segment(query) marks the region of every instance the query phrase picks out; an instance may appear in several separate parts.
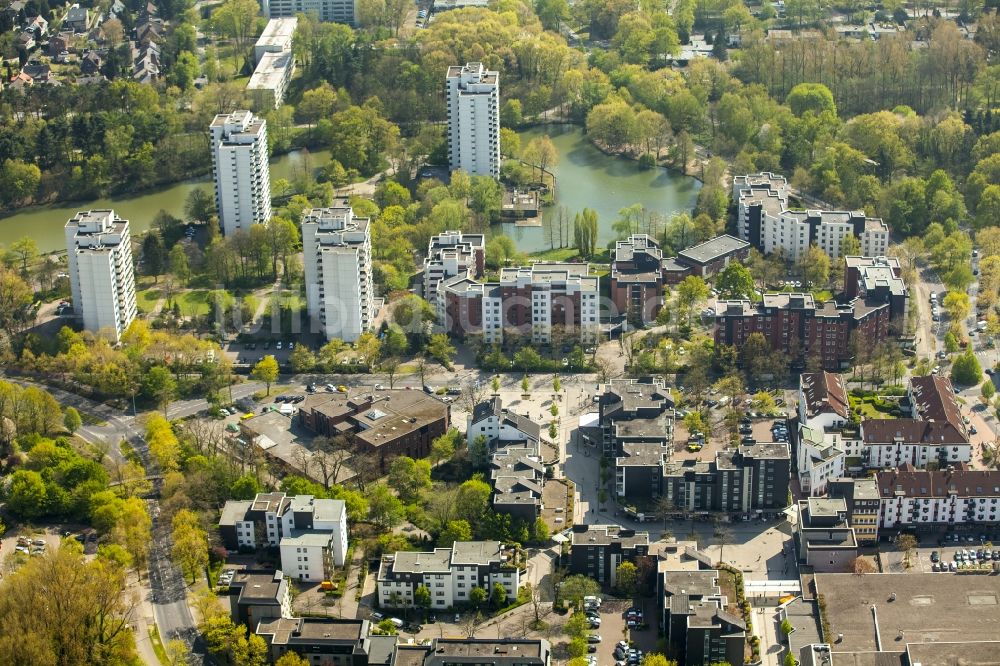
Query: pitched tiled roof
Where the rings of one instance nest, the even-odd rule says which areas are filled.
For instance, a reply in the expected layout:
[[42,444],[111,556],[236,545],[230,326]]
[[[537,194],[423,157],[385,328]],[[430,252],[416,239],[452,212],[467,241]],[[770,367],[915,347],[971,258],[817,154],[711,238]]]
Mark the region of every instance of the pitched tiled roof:
[[805,373],[801,375],[800,383],[806,404],[808,414],[813,415],[829,410],[846,419],[849,413],[849,402],[842,375],[825,372]]

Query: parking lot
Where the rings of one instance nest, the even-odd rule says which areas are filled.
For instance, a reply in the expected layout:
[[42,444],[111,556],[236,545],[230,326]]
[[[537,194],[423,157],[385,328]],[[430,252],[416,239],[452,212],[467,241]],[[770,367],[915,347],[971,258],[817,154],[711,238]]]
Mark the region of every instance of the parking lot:
[[931,546],[914,549],[910,557],[910,568],[904,567],[904,553],[894,550],[886,550],[881,553],[884,571],[890,573],[932,573],[946,570],[951,571],[988,566],[992,568],[1000,567],[1000,546],[994,546],[987,540],[985,547],[973,536],[974,542],[969,542],[964,539],[960,544],[950,540],[943,546]]

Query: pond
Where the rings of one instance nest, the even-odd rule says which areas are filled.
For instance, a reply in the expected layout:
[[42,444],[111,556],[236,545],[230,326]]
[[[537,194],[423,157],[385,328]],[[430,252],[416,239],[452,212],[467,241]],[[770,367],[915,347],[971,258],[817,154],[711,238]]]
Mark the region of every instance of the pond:
[[[666,217],[678,212],[691,211],[702,184],[696,179],[662,167],[643,168],[635,161],[602,153],[587,140],[583,129],[574,125],[546,125],[519,133],[523,147],[535,136],[547,134],[558,149],[559,162],[552,170],[556,177],[556,205],[546,208],[543,216],[546,220],[557,214],[559,205],[566,207],[570,219],[585,207],[598,212],[599,232],[598,247],[604,247],[617,236],[611,227],[618,217],[619,210],[637,203]],[[504,233],[514,239],[519,249],[528,252],[548,249],[550,245],[541,227],[516,227],[512,224],[503,224]],[[569,236],[572,243],[572,232],[570,227]]]
[[[135,195],[125,195],[95,200],[30,207],[0,219],[0,244],[7,246],[17,239],[27,236],[34,238],[41,252],[51,252],[65,249],[64,229],[65,223],[78,212],[93,209],[112,208],[123,218],[129,220],[131,233],[135,236],[149,228],[156,213],[162,209],[176,217],[183,218],[183,208],[186,197],[191,190],[200,187],[212,190],[210,179],[206,176],[181,182],[164,188]],[[272,183],[279,178],[292,179],[296,172],[306,167],[316,169],[330,160],[330,151],[294,151],[271,160],[270,178]]]

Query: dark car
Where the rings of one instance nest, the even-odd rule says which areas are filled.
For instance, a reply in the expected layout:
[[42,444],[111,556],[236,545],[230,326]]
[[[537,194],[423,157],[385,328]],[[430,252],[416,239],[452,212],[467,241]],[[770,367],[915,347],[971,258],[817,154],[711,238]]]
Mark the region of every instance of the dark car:
[[930,556],[930,560],[934,563],[939,562],[939,559],[940,560],[938,551],[933,551]]

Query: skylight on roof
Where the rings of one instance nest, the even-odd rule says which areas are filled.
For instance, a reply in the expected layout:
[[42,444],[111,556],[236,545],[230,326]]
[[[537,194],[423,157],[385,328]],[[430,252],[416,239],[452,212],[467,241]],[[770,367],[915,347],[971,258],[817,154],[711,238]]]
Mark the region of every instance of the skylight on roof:
[[377,409],[373,409],[365,413],[365,417],[373,421],[377,420],[386,416],[387,414]]

